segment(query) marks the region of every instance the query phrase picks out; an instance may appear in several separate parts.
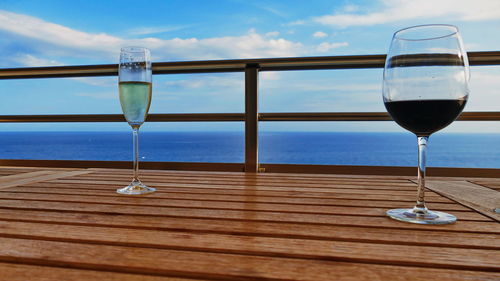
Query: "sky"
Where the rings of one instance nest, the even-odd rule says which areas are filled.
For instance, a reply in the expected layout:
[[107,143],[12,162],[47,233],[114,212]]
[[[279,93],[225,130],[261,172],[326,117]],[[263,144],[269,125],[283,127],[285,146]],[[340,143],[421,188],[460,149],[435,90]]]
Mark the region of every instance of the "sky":
[[[467,51],[500,51],[500,0],[423,0],[325,1],[321,0],[253,1],[249,0],[119,1],[74,0],[70,1],[0,0],[0,68],[64,65],[107,64],[118,62],[120,48],[124,46],[142,46],[151,48],[153,62],[197,60],[318,56],[383,54],[387,52],[394,31],[410,26],[431,23],[455,24],[460,29]],[[260,72],[259,112],[300,112],[385,111],[381,95],[382,69]],[[0,80],[2,114],[102,114],[121,113],[118,97],[116,77]],[[244,112],[244,73],[223,73],[216,74],[155,75],[150,113],[185,113]],[[471,92],[466,111],[500,111],[500,66],[478,67],[471,68]],[[261,130],[279,131],[404,131],[392,122],[299,122],[293,123],[261,122]],[[94,124],[0,124],[0,130],[13,131],[40,130],[128,130],[127,124],[118,123]],[[242,123],[148,123],[142,128],[152,131],[177,130],[243,130]],[[448,132],[487,132],[500,133],[500,124],[496,122],[456,122],[444,130]]]

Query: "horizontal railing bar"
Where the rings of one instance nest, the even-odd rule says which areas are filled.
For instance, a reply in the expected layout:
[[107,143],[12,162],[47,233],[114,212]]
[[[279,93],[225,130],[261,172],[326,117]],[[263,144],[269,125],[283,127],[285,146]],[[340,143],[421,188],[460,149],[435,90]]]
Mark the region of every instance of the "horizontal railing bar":
[[[308,112],[304,113],[260,113],[259,121],[391,121],[392,119],[388,113],[382,112],[337,112],[333,113],[327,112]],[[500,112],[463,112],[457,120],[464,121],[500,121]]]
[[[387,113],[381,112],[308,112],[306,113],[259,113],[259,121],[391,121],[392,119]],[[0,115],[0,123],[29,123],[52,122],[126,122],[122,114],[83,114],[80,115]],[[147,118],[147,122],[241,122],[245,121],[245,117],[244,113],[194,113],[190,114],[150,114]],[[500,121],[500,112],[463,112],[457,120],[464,121]]]
[[[380,68],[384,66],[386,55],[374,55],[338,56],[308,57],[276,58],[248,59],[226,60],[193,61],[173,62],[161,62],[153,63],[153,74],[205,73],[224,72],[243,72],[247,64],[256,64],[260,66],[260,71],[299,70],[332,69],[373,68]],[[117,76],[117,64],[101,65],[60,66],[46,67],[12,68],[0,69],[0,79],[48,78],[103,76]],[[489,52],[468,52],[470,65],[500,65],[500,51],[493,51]]]
[[[0,123],[10,123],[53,122],[127,122],[122,114],[75,114],[73,115],[0,115]],[[236,121],[244,121],[244,113],[197,113],[195,114],[149,114],[146,121],[149,122],[213,122]]]
[[[300,164],[259,164],[263,172],[270,173],[289,173],[312,174],[330,174],[373,175],[410,176],[415,176],[415,168],[406,166],[373,166],[351,165],[322,165]],[[132,169],[132,163],[128,161],[105,161],[83,160],[45,160],[23,159],[0,159],[0,166],[44,167],[85,168],[105,168],[128,169]],[[158,162],[142,161],[140,169],[160,170],[212,171],[237,172],[244,172],[244,163],[218,163],[196,162]],[[428,167],[427,174],[431,176],[458,177],[477,177],[500,178],[500,169],[488,168]]]
[[388,121],[392,120],[389,114],[382,112],[342,112],[338,113],[320,112],[307,112],[302,113],[260,113],[260,121]]

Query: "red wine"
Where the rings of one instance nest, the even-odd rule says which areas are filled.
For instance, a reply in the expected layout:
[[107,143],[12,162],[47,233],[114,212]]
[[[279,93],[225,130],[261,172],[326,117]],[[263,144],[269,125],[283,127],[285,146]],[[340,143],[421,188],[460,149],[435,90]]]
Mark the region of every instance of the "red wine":
[[418,136],[427,136],[447,126],[457,118],[463,109],[466,103],[466,99],[448,100],[419,100],[395,101],[385,102],[386,109],[395,121],[404,128],[414,133]]

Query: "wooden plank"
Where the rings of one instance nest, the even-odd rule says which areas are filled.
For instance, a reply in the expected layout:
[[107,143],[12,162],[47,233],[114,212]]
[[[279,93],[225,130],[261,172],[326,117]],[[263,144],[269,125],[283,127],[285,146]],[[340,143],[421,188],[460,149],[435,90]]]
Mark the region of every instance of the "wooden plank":
[[500,191],[500,180],[492,181],[474,180],[470,180],[468,181],[474,184],[482,186],[498,191]]
[[500,208],[500,192],[487,188],[465,181],[426,181],[426,187],[473,209],[484,215],[492,218],[500,222],[500,214],[494,212],[495,208]]
[[[278,175],[268,175],[264,173],[258,173],[259,176],[242,173],[219,173],[209,172],[196,174],[185,171],[180,172],[176,171],[167,171],[163,172],[159,171],[151,171],[145,170],[140,172],[142,177],[151,177],[160,179],[163,178],[179,178],[204,179],[218,179],[222,180],[227,179],[231,179],[253,181],[266,180],[270,181],[275,179],[279,181],[313,180],[314,178],[309,176],[299,177],[281,177]],[[323,175],[317,179],[324,182],[339,180],[338,181],[346,180],[359,181],[371,181],[371,180],[384,183],[384,181],[391,182],[405,182],[414,177],[383,177],[369,176],[365,177],[349,176],[349,177],[337,175]],[[92,174],[103,179],[110,177],[118,177],[125,178],[130,177],[130,172],[125,173],[118,171],[97,171],[94,169],[87,169],[93,171]],[[267,177],[260,177],[261,174]]]
[[131,214],[122,214],[114,212],[107,212],[101,213],[85,211],[75,211],[69,212],[62,210],[49,210],[39,209],[31,210],[14,208],[10,209],[0,209],[0,219],[10,221],[39,222],[49,222],[82,225],[108,226],[144,229],[181,229],[188,230],[230,233],[234,231],[264,234],[268,232],[286,235],[305,235],[326,237],[336,230],[333,226],[348,226],[372,228],[386,228],[390,230],[418,230],[496,234],[500,234],[500,224],[493,222],[471,221],[462,221],[449,225],[423,225],[398,222],[385,217],[374,217],[330,215],[327,218],[310,222],[290,223],[294,221],[266,221],[252,220],[248,217],[236,218],[230,218],[209,216],[202,217],[170,216],[166,212],[163,217]]
[[[201,187],[169,187],[167,188],[160,188],[154,193],[159,196],[176,193],[179,194],[193,194],[203,196],[211,194],[233,196],[241,196],[246,198],[253,197],[259,198],[265,196],[279,198],[307,198],[316,199],[320,198],[325,199],[344,199],[367,200],[378,200],[402,202],[415,202],[415,193],[401,195],[393,194],[389,195],[386,193],[382,194],[378,194],[355,192],[350,192],[343,189],[338,190],[332,189],[333,192],[302,192],[281,190],[275,191],[266,191],[251,189],[232,189],[226,188],[222,189],[209,189]],[[100,184],[93,185],[72,183],[74,184],[61,183],[54,181],[48,182],[38,182],[35,187],[46,188],[60,188],[68,190],[80,190],[84,189],[92,191],[101,191],[109,193],[113,193],[117,186],[112,186]],[[439,195],[437,196],[429,196],[427,202],[451,203],[456,205],[455,201]],[[33,186],[23,185],[16,188],[33,188]]]
[[[290,187],[267,185],[257,185],[253,186],[247,185],[239,185],[236,184],[229,186],[229,189],[264,191],[311,192],[336,193],[366,194],[369,191],[363,190],[360,184],[357,189],[351,185],[347,185],[348,189],[343,187],[337,188],[299,187]],[[209,189],[227,189],[228,185],[214,185],[202,184],[180,183],[167,183],[151,182],[153,183],[144,182],[147,184],[156,187],[158,191],[162,187],[189,187]],[[121,181],[84,180],[62,179],[58,179],[49,182],[54,183],[79,184],[96,185],[107,185],[105,186],[113,185],[117,187],[122,186],[129,183]],[[398,195],[407,195],[412,197],[416,197],[416,191],[406,190],[370,190],[369,193],[375,194]],[[429,197],[440,197],[442,196],[431,191],[426,195]]]
[[11,183],[9,182],[17,181],[34,177],[37,177],[45,175],[49,175],[54,173],[54,171],[46,170],[42,170],[38,171],[35,171],[19,173],[6,176],[2,176],[2,181],[0,184],[0,188]]
[[[364,262],[368,260],[375,263],[381,263],[414,265],[420,265],[424,259],[431,267],[461,267],[476,270],[491,270],[500,265],[500,251],[485,249],[467,249],[439,247],[439,254],[436,254],[436,247],[408,245],[378,244],[340,241],[326,241],[264,237],[255,237],[213,234],[197,234],[150,231],[140,231],[119,229],[95,228],[67,226],[58,228],[52,225],[52,229],[42,228],[39,235],[37,228],[35,235],[26,235],[22,237],[27,243],[31,243],[30,239],[40,240],[49,238],[72,242],[108,245],[131,246],[145,248],[203,252],[208,254],[215,253],[235,254],[276,257],[337,260],[350,260],[356,262]],[[463,255],[467,255],[468,259],[463,259]],[[78,248],[80,244],[72,244]],[[28,227],[27,231],[35,229]],[[70,233],[63,233],[66,229]],[[408,256],[408,252],[414,253]]]
[[484,185],[492,184],[496,184],[496,185],[500,184],[500,179],[489,179],[485,180],[487,179],[481,180],[473,180],[469,179],[467,180],[474,182],[472,183],[481,184],[486,184]]
[[[416,180],[416,174],[405,176],[389,175],[335,174],[318,174],[296,173],[260,173],[256,174],[236,172],[225,172],[176,170],[142,170],[141,173],[143,176],[162,177],[179,176],[199,178],[214,177],[221,178],[235,178],[258,179],[272,179],[322,181],[334,181],[338,180],[361,181],[369,180],[368,181],[406,182],[410,180]],[[130,175],[130,171],[122,169],[114,169],[90,168],[89,169],[94,171],[93,174],[106,177],[115,175],[124,176]],[[437,180],[469,180],[492,181],[496,181],[500,180],[499,176],[493,178],[489,177],[468,177],[465,179],[459,176],[455,177],[451,176],[427,176],[428,179]]]
[[[364,256],[362,265],[350,262],[351,258],[363,253],[364,249],[346,249],[349,255],[331,259],[301,259],[231,254],[131,247],[101,245],[5,238],[0,238],[0,261],[33,262],[45,265],[69,266],[77,268],[99,269],[103,270],[184,277],[197,277],[217,279],[268,280],[330,280],[345,276],[354,276],[359,280],[371,280],[375,279],[394,280],[402,277],[416,279],[423,277],[419,271],[430,277],[426,268],[441,268],[456,269],[454,277],[464,278],[464,270],[475,270],[476,276],[493,277],[499,273],[482,271],[494,271],[498,269],[498,252],[494,251],[468,249],[467,260],[457,253],[463,253],[464,249],[443,249],[438,251],[434,248],[429,251],[427,258],[418,260],[407,252],[393,251],[390,245],[386,248],[388,256],[379,253]],[[379,261],[386,265],[366,263]],[[329,246],[328,250],[333,251],[339,248]],[[417,270],[409,265],[419,265]],[[440,280],[440,274],[432,276]],[[390,264],[407,265],[403,267]],[[395,250],[400,250],[397,246]]]
[[[380,179],[376,178],[372,179],[368,178],[341,178],[337,177],[329,178],[320,178],[316,179],[311,177],[305,178],[300,178],[296,177],[290,178],[274,176],[276,177],[266,177],[262,178],[248,175],[205,175],[172,173],[174,174],[161,173],[163,174],[146,174],[141,176],[142,178],[157,181],[188,180],[212,180],[224,182],[230,181],[234,181],[246,183],[304,183],[308,184],[315,183],[323,184],[336,183],[361,183],[383,185],[394,185],[398,186],[403,185],[413,186],[413,184],[409,182],[409,179]],[[90,174],[72,177],[75,179],[86,179],[98,177],[105,180],[113,179],[114,180],[128,180],[130,175],[111,173],[107,174],[99,173],[100,174],[94,173]]]
[[49,180],[53,180],[59,178],[68,177],[91,172],[86,170],[68,171],[53,171],[47,170],[49,171],[40,170],[42,171],[37,171],[19,174],[8,176],[2,177],[0,184],[0,190],[8,188],[14,186],[32,183],[36,182]]
[[64,171],[68,169],[62,168],[50,168],[52,169],[33,167],[35,168],[27,167],[14,167],[4,166],[0,166],[0,173],[10,174],[13,175],[17,174],[33,172],[38,171]]
[[[23,166],[19,166],[15,165],[11,166],[7,165],[0,165],[0,169],[7,170],[25,170],[26,172],[40,170],[61,170],[59,171],[69,170],[67,171],[75,170],[74,168],[62,167],[56,167],[50,168],[46,167],[32,166],[27,165]],[[6,160],[4,159],[0,159],[0,161]]]
[[[249,181],[232,179],[220,180],[212,180],[180,179],[176,179],[166,178],[162,179],[146,177],[142,176],[141,179],[144,182],[151,182],[157,184],[168,184],[172,185],[177,184],[195,184],[202,185],[233,186],[265,186],[288,187],[300,187],[307,188],[311,187],[324,188],[332,188],[359,189],[361,188],[367,190],[375,189],[376,190],[415,190],[415,186],[412,182],[392,183],[383,183],[368,181],[355,181],[351,182],[347,181],[342,181],[336,182],[332,181],[324,183],[311,182],[310,180],[302,182],[298,181],[281,182],[271,181]],[[108,177],[104,178],[99,178],[99,182],[126,182],[130,179],[126,177],[121,178],[119,177]],[[95,177],[73,177],[67,180],[78,180],[82,182],[91,181],[96,178]]]
[[[404,190],[415,190],[415,184],[410,182],[404,183],[383,184],[370,182],[343,182],[337,183],[333,182],[321,184],[313,183],[304,183],[290,182],[274,183],[241,181],[229,179],[227,181],[213,180],[193,180],[188,179],[178,180],[163,180],[151,179],[147,177],[141,177],[141,181],[158,185],[175,185],[194,184],[202,186],[209,185],[213,185],[221,187],[230,187],[237,186],[241,187],[245,186],[250,187],[254,186],[287,188],[287,187],[310,188],[337,188],[350,189],[381,190],[393,190],[397,191]],[[128,182],[129,178],[123,178],[122,180],[116,176],[114,179],[106,178],[105,180],[99,179],[98,184],[108,182],[111,184],[115,184],[118,182],[124,183]],[[67,180],[85,182],[91,181],[96,178],[89,177],[85,178],[73,177]]]
[[45,266],[8,263],[0,263],[0,280],[11,281],[50,281],[73,280],[94,280],[117,281],[177,281],[208,280],[206,279],[190,279],[169,277],[155,276],[139,274],[132,274],[112,272],[77,269]]
[[[372,179],[387,180],[391,181],[396,180],[407,180],[412,177],[407,176],[387,175],[363,175],[341,174],[318,174],[296,173],[253,173],[210,171],[200,171],[178,170],[141,170],[141,175],[162,176],[173,176],[177,175],[197,177],[211,177],[215,176],[224,177],[233,177],[240,178],[242,177],[250,179],[281,179],[279,178],[288,179],[322,179],[326,180],[331,179]],[[122,169],[114,169],[90,168],[96,175],[130,175],[130,171]]]
[[[334,241],[349,242],[355,246],[364,247],[361,243],[395,245],[447,247],[470,249],[477,249],[500,250],[500,235],[420,230],[401,230],[377,228],[344,227],[340,226],[330,227],[331,232],[321,234],[307,231],[293,234],[270,230],[269,232],[264,232],[260,229],[253,230],[236,228],[230,231],[209,232],[193,231],[188,229],[182,230],[169,230],[126,228],[117,228],[106,226],[70,225],[36,222],[0,221],[0,236],[43,240],[66,241],[160,248],[181,248],[194,250],[205,249],[218,252],[225,250],[242,253],[252,251],[267,255],[294,256],[298,250],[303,256],[318,254],[312,252],[314,247],[332,246]],[[302,245],[308,245],[308,249],[303,249]],[[255,248],[256,243],[263,247]]]
[[[64,267],[59,267],[21,264],[7,263],[0,263],[0,276],[1,280],[15,281],[37,281],[86,280],[125,281],[167,281],[202,280],[215,280],[213,279],[204,279],[200,277],[193,279],[149,275],[133,273],[125,273],[111,272],[102,270],[78,269]],[[337,272],[331,275],[335,280],[346,281],[363,281],[382,280],[389,277],[396,281],[421,280],[432,280],[433,277],[445,281],[467,280],[472,281],[484,281],[486,280],[497,281],[496,274],[491,272],[461,271],[442,269],[432,269],[418,270],[418,268],[385,266],[376,266],[365,269],[361,264],[359,267],[360,273],[356,275],[343,275]],[[235,277],[228,279],[222,277],[217,280],[264,280],[256,277],[245,279],[241,277],[237,279]],[[306,281],[315,279],[305,276],[299,277],[293,280],[302,280]],[[271,279],[267,278],[266,280],[283,280],[281,279]],[[330,273],[328,269],[323,275]],[[385,276],[383,271],[389,271]]]
[[[165,192],[155,194],[155,197],[141,198],[133,199],[133,203],[142,201],[155,204],[155,201],[162,200],[182,200],[205,201],[228,202],[251,203],[270,203],[284,205],[290,205],[325,206],[347,206],[370,207],[397,208],[401,206],[401,201],[387,200],[344,199],[324,198],[277,197],[254,196],[215,194],[207,193],[203,194],[181,193]],[[37,186],[31,187],[19,186],[9,189],[9,193],[26,193],[41,194],[64,195],[74,195],[97,196],[104,198],[125,198],[118,194],[114,194],[107,190],[94,189],[90,190],[86,189],[65,188],[53,187],[49,189]],[[432,203],[433,209],[442,210],[470,211],[470,209],[459,204],[453,203]]]
[[[129,196],[103,196],[79,195],[45,194],[39,193],[35,194],[27,193],[5,192],[0,192],[0,200],[18,200],[41,201],[63,202],[96,203],[129,206],[161,207],[200,208],[205,209],[228,210],[263,211],[297,213],[330,214],[346,214],[371,215],[385,212],[386,208],[381,209],[381,206],[368,206],[364,205],[358,206],[315,205],[297,204],[263,203],[249,201],[239,202],[196,200],[183,200],[173,199],[165,200],[151,196],[147,197],[130,198]],[[484,217],[468,210],[457,211],[462,219],[477,220],[484,220]],[[391,207],[396,207],[401,206],[401,204],[394,203]],[[443,210],[449,211],[447,208]]]
[[[303,222],[315,222],[332,223],[334,216],[352,216],[375,217],[386,217],[386,208],[338,207],[331,207],[330,212],[318,213],[309,213],[294,209],[277,211],[277,210],[259,208],[259,206],[253,207],[254,203],[247,204],[247,208],[233,209],[225,207],[212,208],[197,206],[149,206],[125,205],[98,203],[92,203],[77,201],[48,201],[0,199],[0,207],[5,208],[36,209],[68,211],[75,211],[98,212],[122,214],[126,213],[139,215],[197,217],[210,218],[242,219],[251,220],[274,221],[284,221],[300,223]],[[474,221],[491,221],[491,219],[475,212],[459,212],[457,211],[453,213],[461,220]]]
[[[141,178],[144,181],[151,181],[161,183],[193,183],[206,184],[229,185],[235,184],[238,185],[269,185],[297,187],[303,186],[304,187],[330,187],[338,185],[364,185],[369,188],[372,185],[376,187],[385,187],[410,188],[414,187],[414,183],[408,180],[386,181],[379,180],[361,179],[356,180],[352,179],[340,179],[324,180],[302,179],[279,180],[271,179],[251,179],[240,177],[217,177],[207,176],[199,178],[188,176],[154,176],[142,175]],[[128,181],[131,176],[107,175],[96,175],[94,173],[86,175],[71,177],[72,180],[79,180],[83,181],[93,180],[97,178],[101,181],[108,181],[112,182],[117,181]]]
[[[216,178],[241,178],[259,180],[271,179],[278,180],[305,180],[310,179],[327,181],[328,180],[365,180],[386,181],[390,182],[406,180],[411,177],[405,176],[383,176],[353,175],[331,174],[293,174],[287,173],[283,174],[269,173],[258,173],[258,174],[234,172],[219,172],[187,171],[165,170],[160,171],[150,170],[144,170],[142,174],[145,176],[160,177],[184,177],[203,178],[207,177]],[[109,176],[117,175],[120,176],[125,176],[130,175],[130,171],[125,170],[101,169],[94,169],[90,168],[96,175]],[[484,178],[489,180],[491,178]]]
[[14,175],[27,172],[31,172],[32,171],[23,170],[25,171],[21,170],[17,171],[13,171],[1,169],[0,172],[0,174],[3,178],[3,176],[7,176]]
[[[301,179],[308,179],[313,180],[323,179],[327,180],[332,179],[367,179],[372,180],[376,179],[383,180],[416,180],[416,170],[415,174],[403,176],[399,175],[388,175],[340,174],[310,174],[302,172],[303,173],[269,173],[269,172],[254,174],[247,174],[239,172],[226,172],[204,171],[174,170],[141,170],[142,175],[164,176],[175,175],[181,175],[197,177],[223,176],[226,177],[267,178]],[[88,168],[91,170],[97,175],[127,175],[131,172],[123,169],[118,169]],[[451,176],[428,176],[427,179],[446,180],[465,180],[464,177],[459,176],[455,177]],[[495,177],[467,177],[467,180],[496,180],[500,179],[500,175]]]

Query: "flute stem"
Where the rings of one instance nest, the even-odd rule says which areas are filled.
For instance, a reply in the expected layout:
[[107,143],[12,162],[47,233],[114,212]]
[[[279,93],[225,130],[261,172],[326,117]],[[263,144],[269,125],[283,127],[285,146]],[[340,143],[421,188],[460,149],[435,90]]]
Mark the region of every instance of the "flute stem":
[[134,126],[132,127],[133,131],[133,182],[140,182],[138,174],[139,174],[139,135],[139,126]]

